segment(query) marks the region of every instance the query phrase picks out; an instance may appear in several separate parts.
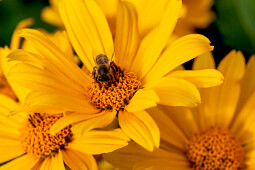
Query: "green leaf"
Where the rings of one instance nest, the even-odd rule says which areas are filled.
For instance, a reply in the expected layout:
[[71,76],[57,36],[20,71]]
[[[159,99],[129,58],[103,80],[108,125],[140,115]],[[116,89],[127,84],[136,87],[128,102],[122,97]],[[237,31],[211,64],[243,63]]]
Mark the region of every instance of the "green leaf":
[[255,0],[216,0],[215,3],[216,12],[217,16],[216,20],[216,24],[218,28],[222,35],[225,44],[231,47],[242,51],[249,54],[254,54],[255,52]]

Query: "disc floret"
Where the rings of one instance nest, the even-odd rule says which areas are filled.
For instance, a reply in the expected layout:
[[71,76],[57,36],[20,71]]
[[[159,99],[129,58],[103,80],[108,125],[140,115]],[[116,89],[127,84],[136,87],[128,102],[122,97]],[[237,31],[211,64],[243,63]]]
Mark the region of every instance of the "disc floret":
[[63,114],[55,114],[37,113],[33,113],[35,114],[30,114],[24,126],[21,130],[21,142],[25,151],[30,154],[43,158],[53,156],[61,149],[62,149],[69,144],[67,143],[70,142],[72,135],[71,129],[71,125],[68,126],[63,129],[55,135],[50,135],[50,129],[53,124],[62,117],[63,117]]
[[141,83],[135,75],[135,74],[126,70],[121,69],[120,72],[114,72],[112,73],[114,78],[112,80],[105,82],[100,82],[94,79],[93,76],[87,86],[88,95],[90,98],[90,102],[96,106],[98,108],[104,110],[110,110],[115,109],[117,110],[124,109],[134,95],[141,87]]
[[192,165],[194,169],[204,170],[215,169],[229,169],[234,170],[243,167],[244,157],[244,150],[241,144],[237,138],[228,130],[224,128],[220,127],[210,127],[212,128],[195,133],[191,138],[187,146],[187,156]]

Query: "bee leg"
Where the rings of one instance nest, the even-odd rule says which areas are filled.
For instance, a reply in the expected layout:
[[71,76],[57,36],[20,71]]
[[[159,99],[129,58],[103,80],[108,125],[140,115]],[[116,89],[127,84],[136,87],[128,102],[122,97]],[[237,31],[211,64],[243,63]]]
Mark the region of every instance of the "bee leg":
[[92,75],[95,80],[96,78],[96,67],[93,67]]
[[98,80],[98,76],[95,75],[94,81],[95,80],[96,82],[100,82]]
[[120,70],[118,66],[114,63],[113,62],[112,66],[114,73],[114,77],[117,82],[119,82],[120,73],[119,72]]
[[115,76],[117,72],[116,65],[113,63],[111,63],[110,67],[113,71],[113,72]]
[[124,76],[123,71],[119,68],[121,67],[117,67],[119,74],[120,75],[123,77]]
[[108,76],[109,81],[112,81],[112,75],[110,73]]
[[114,82],[112,74],[109,74],[108,77],[109,79],[108,84],[109,88],[113,82]]

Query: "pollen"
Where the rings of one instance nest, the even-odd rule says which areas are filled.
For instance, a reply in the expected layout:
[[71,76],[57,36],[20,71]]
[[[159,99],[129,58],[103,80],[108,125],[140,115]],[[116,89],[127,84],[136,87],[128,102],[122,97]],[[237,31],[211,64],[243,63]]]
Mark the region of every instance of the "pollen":
[[241,144],[230,131],[224,128],[218,127],[213,127],[206,130],[195,133],[191,138],[187,146],[187,156],[192,165],[193,169],[203,170],[220,169],[224,169],[235,170],[243,167],[244,157],[244,150]]
[[54,156],[61,149],[68,145],[68,142],[72,141],[71,140],[72,134],[71,129],[71,125],[68,126],[63,129],[55,135],[50,135],[50,129],[53,124],[62,117],[63,117],[63,113],[59,114],[33,113],[35,114],[30,114],[28,119],[25,123],[23,128],[21,130],[21,142],[23,146],[23,147],[27,153],[35,155],[37,157],[44,158]]
[[139,89],[141,85],[141,83],[137,78],[134,73],[123,70],[121,74],[118,73],[118,74],[117,78],[112,81],[107,83],[103,83],[99,82],[94,79],[91,78],[91,80],[88,84],[87,87],[88,95],[90,98],[90,102],[96,106],[98,108],[104,110],[110,110],[115,109],[117,110],[124,109],[134,95]]
[[0,94],[6,95],[7,96],[15,100],[17,100],[17,98],[11,87],[6,79],[4,75],[0,75]]

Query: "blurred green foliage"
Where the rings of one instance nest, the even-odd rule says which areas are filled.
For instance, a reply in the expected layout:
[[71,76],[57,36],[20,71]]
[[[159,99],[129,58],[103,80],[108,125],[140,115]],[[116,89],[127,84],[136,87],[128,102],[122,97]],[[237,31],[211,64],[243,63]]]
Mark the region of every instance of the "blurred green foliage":
[[55,28],[43,22],[40,17],[41,9],[46,5],[40,0],[36,0],[25,3],[24,1],[20,0],[4,0],[0,1],[0,46],[9,45],[13,30],[14,30],[19,21],[23,19],[30,18],[34,18],[35,22],[32,26],[34,28],[43,28],[49,31],[53,31]]
[[231,47],[242,51],[249,54],[255,54],[255,0],[215,0],[215,5],[217,17],[216,22],[216,24],[218,28],[221,33],[223,40],[225,44]]

